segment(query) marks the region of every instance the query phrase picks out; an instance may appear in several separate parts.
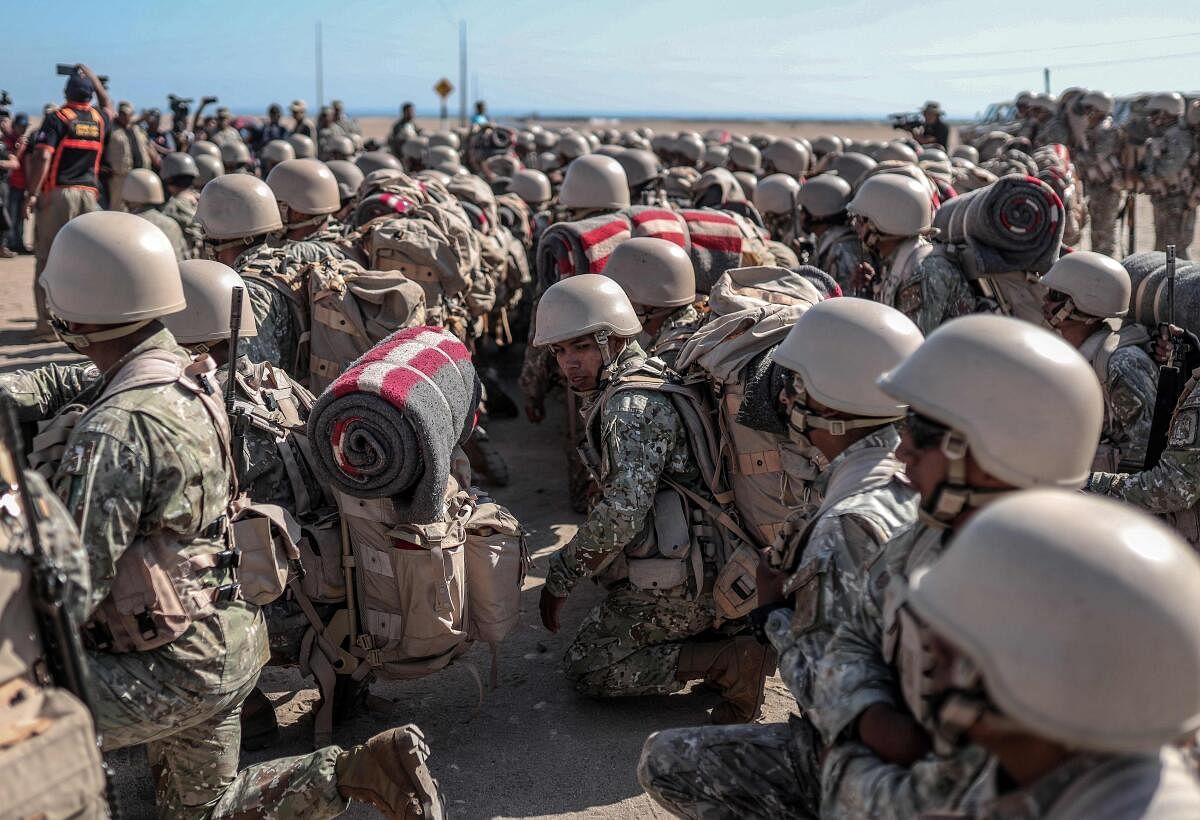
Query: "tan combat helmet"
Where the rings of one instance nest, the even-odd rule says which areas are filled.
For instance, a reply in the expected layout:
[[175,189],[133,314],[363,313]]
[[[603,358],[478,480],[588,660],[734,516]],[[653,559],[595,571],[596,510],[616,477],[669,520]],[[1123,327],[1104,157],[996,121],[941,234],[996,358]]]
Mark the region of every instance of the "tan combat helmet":
[[429,147],[428,139],[423,136],[417,136],[406,140],[401,147],[401,155],[402,159],[412,162],[423,162],[426,152]]
[[687,252],[677,244],[666,240],[648,237],[636,237],[622,242],[613,251],[604,269],[603,275],[615,281],[625,293],[632,305],[656,308],[677,308],[692,304],[696,298],[695,273],[692,261]]
[[919,349],[879,380],[883,392],[910,405],[913,412],[945,428],[940,446],[949,459],[949,478],[935,498],[921,500],[924,507],[938,520],[951,521],[967,506],[979,506],[997,495],[965,484],[967,453],[992,477],[1018,488],[1052,486],[1077,489],[1083,486],[1089,475],[1104,416],[1104,399],[1093,369],[1077,350],[1056,334],[1019,319],[992,315],[971,315],[949,321],[933,331]]
[[1188,105],[1185,119],[1188,126],[1193,129],[1200,127],[1200,100],[1193,100]]
[[355,152],[355,147],[353,141],[347,136],[338,135],[329,139],[326,148],[326,152],[331,158],[348,160],[352,158]]
[[717,144],[707,146],[701,158],[701,165],[709,168],[726,167],[729,157],[729,147],[725,145]]
[[592,152],[591,146],[586,137],[577,133],[571,132],[563,135],[554,146],[554,151],[565,164]]
[[753,173],[746,171],[734,171],[733,176],[741,190],[745,201],[752,202],[757,188],[758,179]]
[[615,210],[630,207],[630,198],[628,185],[624,171],[619,163],[610,157],[586,155],[574,161],[568,166],[559,194],[559,203],[565,208],[573,210]]
[[292,159],[296,157],[292,144],[285,140],[271,140],[264,145],[259,155],[261,160],[265,163],[277,164],[284,161]]
[[672,145],[674,152],[680,156],[688,163],[695,165],[699,163],[705,151],[704,141],[697,134],[691,133],[682,133],[675,138]]
[[[340,209],[340,194],[336,178],[325,163],[314,159],[293,159],[278,164],[268,174],[266,183],[279,203],[282,216],[290,228],[319,223],[324,216]],[[299,216],[299,220],[290,217]]]
[[326,163],[337,182],[340,199],[343,203],[356,196],[364,180],[364,173],[359,166],[346,160],[332,160]]
[[388,151],[381,150],[362,153],[353,162],[364,175],[383,168],[404,170],[400,160]]
[[607,355],[607,342],[610,337],[630,338],[641,333],[641,325],[626,294],[614,280],[599,274],[578,274],[557,282],[544,292],[537,307],[534,345],[541,347],[591,335]]
[[867,221],[875,231],[881,234],[897,237],[909,237],[916,236],[929,229],[932,223],[932,201],[928,187],[907,176],[893,173],[888,173],[870,177],[864,181],[847,208],[850,214]]
[[1182,96],[1176,92],[1161,92],[1151,95],[1145,104],[1144,109],[1147,114],[1164,114],[1182,118],[1185,112],[1185,102]]
[[[202,345],[207,349],[218,342],[231,338],[230,321],[233,288],[245,288],[245,282],[231,267],[212,260],[191,259],[180,262],[179,267],[187,309],[164,319],[164,323],[180,344],[191,346]],[[257,336],[257,327],[247,299],[244,303],[238,334],[243,338]]]
[[836,136],[830,135],[821,135],[814,138],[811,143],[813,153],[819,158],[827,154],[834,153],[841,151],[843,147],[843,143],[841,139]]
[[430,135],[428,139],[428,147],[445,146],[455,150],[457,152],[461,145],[460,139],[456,133],[449,131],[439,131]]
[[195,178],[201,176],[196,161],[191,155],[180,152],[172,152],[163,157],[160,168],[160,175],[163,180],[169,181],[178,177],[188,177]]
[[541,209],[550,201],[552,194],[550,182],[543,172],[533,169],[522,169],[512,176],[508,190],[516,195],[533,209]]
[[865,154],[854,151],[828,155],[825,171],[836,174],[846,180],[852,188],[856,187],[866,175],[878,165],[876,161]]
[[782,173],[775,173],[763,178],[756,187],[753,199],[754,206],[762,215],[791,215],[796,209],[801,186],[794,176]]
[[425,167],[441,171],[452,176],[462,171],[461,162],[457,150],[447,145],[431,145],[426,151],[424,159]]
[[207,154],[195,156],[194,160],[198,170],[198,181],[202,189],[207,183],[216,178],[224,175],[225,171],[220,159]]
[[626,149],[614,157],[624,170],[628,184],[632,190],[661,177],[662,167],[657,157],[649,151],[638,149]]
[[[894,308],[865,299],[843,297],[820,302],[801,315],[772,354],[774,362],[795,374],[799,404],[790,411],[789,425],[800,434],[813,427],[839,436],[851,429],[873,427],[903,419],[906,403],[884,393],[877,384],[880,376],[896,367],[922,344],[923,336],[914,323]],[[831,419],[806,404],[809,398],[832,410],[858,417],[853,420]]]
[[274,193],[264,181],[246,174],[221,176],[206,185],[201,193],[195,218],[205,233],[206,240],[232,240],[232,244],[254,237],[282,230],[283,226],[278,205]]
[[728,164],[731,170],[754,173],[761,169],[761,154],[758,148],[747,142],[734,142],[729,145]]
[[[121,212],[99,211],[84,214],[68,222],[55,237],[39,282],[45,291],[46,305],[56,332],[63,341],[78,350],[95,343],[125,337],[137,331],[154,319],[183,310],[186,305],[174,248],[160,229],[137,215]],[[65,322],[119,326],[90,333],[72,333]]]
[[1042,278],[1040,282],[1052,292],[1056,291],[1066,297],[1049,320],[1051,326],[1057,326],[1069,318],[1084,319],[1122,317],[1128,312],[1131,293],[1131,282],[1129,274],[1121,264],[1107,255],[1086,251],[1077,251],[1061,257]]
[[799,178],[803,177],[807,173],[810,161],[810,152],[800,143],[791,139],[780,139],[772,142],[762,150],[762,159],[763,169],[767,174],[780,173]]
[[137,168],[129,172],[122,186],[122,196],[126,203],[133,205],[160,205],[166,202],[161,181],[158,175],[148,168]]
[[287,142],[292,146],[294,153],[294,158],[315,158],[317,155],[316,145],[312,139],[306,135],[293,133],[287,137]]
[[973,146],[969,145],[960,145],[951,150],[951,157],[965,159],[972,163],[978,163],[980,159],[979,151]]
[[852,188],[848,181],[839,176],[831,174],[821,174],[806,181],[800,188],[797,197],[797,203],[815,219],[826,219],[844,212],[851,200]]
[[875,160],[882,162],[888,160],[900,161],[914,164],[918,161],[918,157],[915,151],[908,145],[902,142],[896,141],[892,141],[884,144],[880,150]]
[[1058,490],[1038,490],[1013,494],[973,516],[940,559],[912,575],[906,604],[920,621],[960,654],[947,689],[967,696],[941,709],[943,717],[975,700],[977,713],[955,721],[963,731],[983,710],[995,709],[1026,732],[1068,748],[1113,753],[1152,755],[1200,729],[1200,563],[1192,549],[1174,533],[1149,515],[1113,500]]
[[1086,91],[1081,98],[1080,103],[1083,108],[1094,110],[1106,115],[1111,114],[1114,107],[1114,100],[1112,96],[1102,91],[1096,90]]
[[220,150],[221,161],[226,170],[243,168],[249,166],[252,161],[248,147],[242,141],[229,141],[221,145]]
[[211,141],[205,140],[197,140],[189,146],[188,153],[195,158],[206,154],[220,160],[221,156],[220,147]]

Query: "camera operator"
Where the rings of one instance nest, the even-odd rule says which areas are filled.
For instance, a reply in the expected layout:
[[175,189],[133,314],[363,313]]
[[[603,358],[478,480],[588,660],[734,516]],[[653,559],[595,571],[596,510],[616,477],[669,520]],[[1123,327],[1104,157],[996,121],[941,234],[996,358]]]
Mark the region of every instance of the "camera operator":
[[[6,241],[0,249],[0,257],[9,257],[4,248],[13,253],[28,253],[23,237],[24,219],[22,203],[26,187],[26,180],[24,171],[25,157],[28,146],[28,135],[29,117],[23,112],[18,112],[7,129],[0,123],[0,157],[7,153],[7,161],[0,159],[0,168],[7,166],[7,171],[0,171],[0,179],[7,173],[7,193],[0,203],[7,216],[8,233]],[[5,238],[0,230],[0,239]],[[5,217],[0,217],[1,225]]]
[[921,145],[930,146],[939,146],[944,149],[949,148],[950,131],[949,127],[942,118],[944,113],[939,104],[929,100],[921,111],[924,122],[918,131],[914,131],[913,136]]
[[162,128],[161,121],[161,111],[157,108],[152,107],[144,111],[139,119],[134,121],[145,128],[151,147],[159,159],[167,154],[178,150],[177,144],[174,134],[170,131]]

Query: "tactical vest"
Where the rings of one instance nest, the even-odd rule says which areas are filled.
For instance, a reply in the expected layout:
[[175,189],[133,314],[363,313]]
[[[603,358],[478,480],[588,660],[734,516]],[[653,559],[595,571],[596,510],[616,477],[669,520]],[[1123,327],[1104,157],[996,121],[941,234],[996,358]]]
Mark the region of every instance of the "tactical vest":
[[289,259],[284,247],[269,246],[264,244],[255,249],[243,259],[239,259],[235,268],[243,278],[256,280],[267,285],[284,296],[290,313],[299,333],[297,347],[289,367],[284,367],[290,372],[300,374],[307,372],[308,368],[311,316],[307,290],[311,264]]
[[[1090,362],[1103,389],[1104,403],[1104,423],[1102,429],[1107,431],[1113,417],[1108,387],[1108,368],[1112,355],[1122,348],[1134,346],[1141,347],[1151,340],[1146,328],[1139,324],[1130,324],[1113,333],[1106,324],[1105,329],[1090,336],[1079,349],[1082,356]],[[1098,446],[1092,465],[1092,471],[1111,472],[1121,472],[1121,446],[1104,436]]]
[[933,246],[924,237],[913,237],[900,243],[888,268],[878,285],[878,301],[890,306],[895,306],[896,297],[902,285],[909,281],[920,264],[933,250]]
[[626,578],[636,589],[694,597],[711,590],[716,574],[742,540],[750,540],[728,507],[733,495],[725,488],[720,459],[720,443],[712,420],[699,389],[671,380],[661,360],[648,359],[613,378],[585,414],[584,423],[586,445],[580,449],[581,458],[598,483],[602,483],[610,468],[603,440],[602,414],[609,401],[620,393],[632,390],[655,391],[668,397],[682,422],[689,448],[704,481],[708,498],[663,473],[643,535],[625,547],[622,559],[605,573],[606,581]]
[[[185,633],[192,622],[213,615],[217,603],[238,599],[239,585],[232,583],[216,586],[204,584],[213,572],[234,568],[238,558],[228,539],[228,512],[185,542],[175,533],[158,532],[136,538],[117,561],[115,575],[109,592],[84,627],[85,638],[94,649],[113,652],[146,651],[166,645]],[[77,424],[115,395],[138,388],[175,386],[200,401],[219,437],[225,468],[231,476],[231,499],[236,494],[230,452],[230,430],[218,397],[212,360],[205,358],[184,369],[177,358],[167,351],[152,349],[134,358],[115,374],[94,404],[77,418]],[[183,559],[181,548],[203,541],[213,544],[212,552]]]

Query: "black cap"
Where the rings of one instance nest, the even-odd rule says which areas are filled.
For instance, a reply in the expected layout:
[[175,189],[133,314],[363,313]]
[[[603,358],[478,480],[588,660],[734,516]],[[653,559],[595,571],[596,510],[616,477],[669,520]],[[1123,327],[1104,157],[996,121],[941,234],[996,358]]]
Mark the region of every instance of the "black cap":
[[14,125],[18,126],[25,125],[29,124],[29,119],[28,115],[24,112],[19,112],[14,119]]
[[77,69],[74,73],[70,74],[65,86],[64,95],[70,102],[89,102],[96,91],[90,79],[81,71]]

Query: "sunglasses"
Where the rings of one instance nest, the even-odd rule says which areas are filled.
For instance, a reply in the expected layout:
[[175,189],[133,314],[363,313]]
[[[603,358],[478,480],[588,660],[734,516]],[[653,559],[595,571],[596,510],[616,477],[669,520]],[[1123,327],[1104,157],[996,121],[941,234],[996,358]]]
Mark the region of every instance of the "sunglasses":
[[923,450],[939,447],[949,431],[949,427],[919,414],[909,409],[906,415],[904,426],[909,435],[914,447]]

